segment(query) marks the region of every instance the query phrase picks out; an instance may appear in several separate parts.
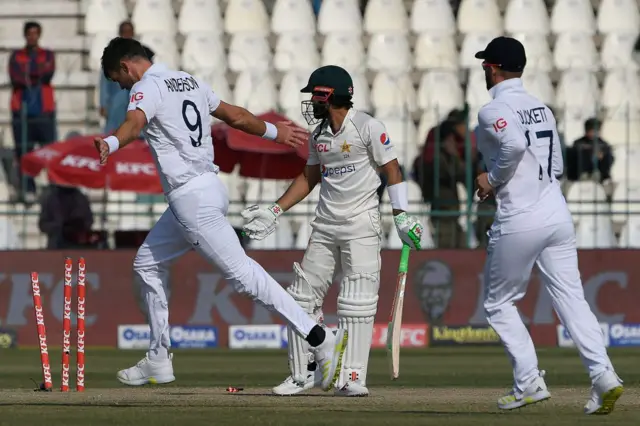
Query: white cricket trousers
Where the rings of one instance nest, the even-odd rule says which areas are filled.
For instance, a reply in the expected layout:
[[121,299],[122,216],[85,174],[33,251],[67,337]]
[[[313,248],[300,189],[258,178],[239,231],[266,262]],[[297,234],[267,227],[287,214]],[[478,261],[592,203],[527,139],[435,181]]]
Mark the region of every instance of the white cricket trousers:
[[166,357],[170,346],[167,282],[171,262],[193,248],[221,271],[225,279],[240,293],[247,295],[270,310],[278,312],[305,338],[316,323],[262,267],[245,253],[234,230],[225,217],[228,209],[228,192],[216,173],[206,173],[195,178],[167,195],[169,207],[154,226],[139,249],[134,262],[134,271],[141,287],[142,297],[147,306],[150,325],[150,358]]
[[603,342],[602,331],[596,318],[585,299],[580,277],[573,224],[568,222],[526,232],[501,235],[490,233],[484,275],[485,294],[484,305],[488,321],[500,337],[513,366],[515,387],[517,391],[523,392],[539,374],[537,355],[531,338],[514,304],[524,297],[534,263],[538,266],[541,281],[551,296],[553,306],[561,322],[567,329],[575,342],[584,365],[593,381],[607,369],[613,370]]

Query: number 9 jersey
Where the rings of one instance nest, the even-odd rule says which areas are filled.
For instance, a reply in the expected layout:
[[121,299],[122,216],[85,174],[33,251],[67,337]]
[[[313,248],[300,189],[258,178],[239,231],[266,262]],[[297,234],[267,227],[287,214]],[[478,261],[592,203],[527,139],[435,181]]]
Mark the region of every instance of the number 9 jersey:
[[500,82],[489,90],[493,100],[481,108],[478,114],[477,146],[483,158],[488,174],[489,183],[495,188],[497,208],[493,229],[499,228],[502,234],[525,231],[557,223],[571,221],[571,217],[557,179],[563,172],[562,152],[555,119],[550,109],[542,102],[526,92],[519,77]]
[[150,147],[154,157],[165,194],[187,182],[191,179],[207,172],[217,172],[218,167],[213,164],[214,154],[211,133],[212,120],[210,114],[214,112],[220,103],[220,99],[216,96],[210,87],[186,72],[171,70],[161,64],[154,64],[144,74],[141,79],[131,89],[128,111],[139,109],[146,115],[147,124],[143,131],[144,136]]

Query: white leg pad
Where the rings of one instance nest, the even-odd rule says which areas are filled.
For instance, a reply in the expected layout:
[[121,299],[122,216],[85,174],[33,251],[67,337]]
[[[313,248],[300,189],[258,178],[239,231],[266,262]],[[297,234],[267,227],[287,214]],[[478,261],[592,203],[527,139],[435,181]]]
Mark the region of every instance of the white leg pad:
[[366,377],[373,330],[374,320],[377,309],[379,282],[378,277],[370,274],[353,274],[343,278],[337,304],[337,312],[339,323],[339,327],[348,330],[349,340],[343,361],[343,369],[338,385],[340,386],[350,381],[366,386]]

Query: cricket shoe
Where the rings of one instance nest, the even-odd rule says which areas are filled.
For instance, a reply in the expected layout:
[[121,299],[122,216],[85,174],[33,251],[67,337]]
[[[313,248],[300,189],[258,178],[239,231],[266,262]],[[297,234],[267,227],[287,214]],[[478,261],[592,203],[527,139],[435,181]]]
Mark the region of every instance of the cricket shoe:
[[322,375],[318,369],[314,371],[307,371],[305,381],[297,381],[291,376],[287,377],[281,384],[272,389],[273,394],[281,396],[288,396],[295,395],[315,387],[320,387],[322,384]]
[[498,409],[510,410],[543,401],[551,397],[544,380],[545,371],[543,369],[537,378],[526,388],[524,392],[521,392],[514,389],[507,395],[498,400]]
[[172,362],[173,354],[170,354],[164,361],[150,360],[146,353],[145,357],[134,366],[128,369],[122,370],[117,373],[117,378],[121,383],[132,386],[139,386],[147,384],[163,384],[173,382],[175,379],[173,372]]
[[334,396],[345,397],[365,397],[369,396],[369,392],[367,387],[360,384],[356,382],[350,381],[345,384],[345,385],[338,389],[336,388],[334,392]]
[[335,334],[327,328],[324,341],[316,347],[311,349],[314,354],[317,365],[322,375],[322,381],[321,386],[324,391],[329,391],[333,388],[335,383],[338,379],[341,372],[342,362],[348,339],[348,332],[343,329],[338,329]]
[[593,385],[591,391],[591,396],[584,408],[585,414],[605,415],[611,413],[614,409],[616,402],[623,393],[624,389],[622,385],[622,381],[613,371],[607,370],[600,375]]

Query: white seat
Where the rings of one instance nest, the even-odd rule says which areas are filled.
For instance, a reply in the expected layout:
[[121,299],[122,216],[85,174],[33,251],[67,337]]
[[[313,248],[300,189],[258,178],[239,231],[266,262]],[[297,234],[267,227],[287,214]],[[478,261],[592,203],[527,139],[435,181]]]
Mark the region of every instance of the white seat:
[[410,169],[417,155],[418,148],[417,131],[413,121],[409,118],[384,117],[376,114],[376,117],[382,120],[388,133],[390,139],[394,146],[398,161],[402,165]]
[[310,34],[315,35],[316,27],[315,16],[310,2],[295,0],[276,0],[273,9],[271,19],[271,31],[276,34],[281,35],[287,33]]
[[299,126],[307,129],[311,132],[318,124],[313,125],[309,125],[306,120],[302,115],[301,108],[299,104],[298,106],[289,108],[284,111],[285,116],[291,120]]
[[556,68],[562,71],[573,69],[584,69],[593,71],[597,70],[599,63],[597,51],[592,36],[588,34],[576,33],[562,33],[557,38],[554,50],[554,61]]
[[275,69],[282,72],[293,70],[305,69],[315,69],[319,67],[320,61],[320,56],[315,44],[314,34],[300,33],[286,33],[279,36],[275,49],[275,54],[273,60]]
[[418,106],[424,110],[429,109],[436,110],[439,116],[446,116],[451,110],[456,109],[462,106],[464,97],[456,72],[436,71],[431,71],[422,76],[418,90]]
[[221,100],[226,101],[231,101],[232,97],[228,82],[225,75],[223,71],[209,70],[197,70],[192,74],[206,83],[207,83],[218,96]]
[[421,70],[429,69],[450,70],[454,70],[458,69],[458,54],[454,38],[452,36],[428,33],[420,34],[416,42],[414,55],[415,57],[415,67]]
[[[527,59],[526,70],[538,70],[546,72],[550,72],[553,67],[553,57],[546,36],[538,34],[531,34],[518,33],[511,35],[520,41],[525,48]],[[531,71],[526,72],[530,73]]]
[[470,107],[472,109],[478,109],[492,100],[491,96],[486,87],[486,82],[484,70],[476,68],[469,71],[470,72],[466,90],[466,102]]
[[584,122],[593,116],[589,115],[586,115],[580,110],[565,109],[561,122],[562,124],[562,132],[564,135],[564,139],[567,145],[570,146],[577,139],[584,135]]
[[598,216],[595,215],[583,217],[577,227],[576,244],[577,247],[583,249],[597,249],[614,248],[617,244],[609,216]]
[[367,64],[368,68],[375,71],[389,70],[390,71],[406,71],[412,67],[412,57],[408,40],[404,34],[399,33],[397,34],[376,34],[372,36],[368,49]]
[[618,247],[623,248],[640,248],[640,216],[630,216],[628,220],[623,227],[621,231],[620,236]]
[[261,179],[255,178],[247,178],[246,183],[245,203],[247,206],[255,204],[268,203],[272,203],[281,196],[280,189],[276,180]]
[[309,220],[305,220],[301,225],[298,230],[294,244],[294,249],[301,250],[306,250],[312,230]]
[[509,0],[505,13],[504,22],[506,32],[514,33],[521,33],[546,35],[549,31],[549,18],[546,5],[543,0]]
[[496,0],[462,0],[458,11],[457,22],[457,26],[459,31],[464,34],[473,33],[492,33],[502,30],[502,20]]
[[640,164],[640,147],[636,145],[628,147],[623,145],[624,146],[613,146],[613,153],[615,160],[612,166],[611,171],[612,179],[617,182],[640,181],[640,168],[636,165]]
[[242,33],[235,33],[232,37],[229,49],[228,59],[229,69],[235,72],[240,72],[251,69],[262,70],[268,70],[271,63],[271,53],[267,38],[260,34]]
[[94,34],[91,40],[89,55],[89,68],[94,71],[101,71],[101,58],[103,54],[104,49],[108,44],[111,39],[117,36],[112,29],[111,31]]
[[569,108],[582,111],[584,115],[595,116],[599,99],[599,92],[597,80],[591,72],[582,70],[568,71],[563,73],[558,84],[556,92],[556,106],[560,108]]
[[269,32],[269,18],[264,4],[262,0],[229,0],[225,11],[224,24],[225,32],[232,34],[243,33],[250,33],[267,35]]
[[132,21],[138,34],[157,33],[175,35],[176,31],[176,19],[171,0],[137,0],[134,7],[132,15]]
[[408,74],[396,74],[379,72],[374,79],[371,90],[371,96],[372,104],[376,111],[376,115],[388,115],[388,112],[393,112],[400,111],[406,113],[402,115],[414,112],[417,108],[415,90],[411,79]]
[[[454,16],[449,0],[414,0],[411,12],[410,25],[412,32],[420,34],[427,33],[446,35],[454,35],[456,32],[456,25]],[[429,20],[424,18],[429,16]]]
[[551,15],[551,31],[556,34],[565,33],[576,33],[595,34],[595,18],[592,6],[590,0],[556,0],[553,7]]
[[364,28],[366,32],[370,34],[383,33],[399,33],[406,34],[409,28],[409,24],[407,14],[403,0],[369,0],[366,5],[364,16]]
[[[305,246],[305,248],[310,234],[310,228],[309,226],[310,218],[313,218],[319,198],[320,185],[319,183],[304,200],[297,204],[287,211],[287,215],[292,222],[298,226],[298,239],[303,238],[299,242]],[[296,249],[298,247],[296,242]],[[302,232],[302,237],[300,234]]]
[[277,102],[277,94],[274,81],[270,73],[254,70],[250,70],[241,72],[236,81],[234,92],[234,103],[247,109],[255,114],[259,114],[267,112],[276,108]]
[[566,201],[571,212],[576,215],[572,218],[577,221],[581,220],[581,215],[589,215],[610,213],[610,209],[607,200],[605,189],[600,183],[587,181],[579,181],[571,184],[566,195]]
[[524,87],[526,88],[528,92],[539,99],[547,105],[552,106],[556,104],[556,95],[549,74],[542,71],[534,73],[524,73],[522,79]]
[[602,104],[605,108],[615,108],[623,105],[627,105],[633,108],[640,108],[640,80],[635,70],[620,70],[607,73],[603,84],[601,100]]
[[636,119],[627,119],[627,120],[613,118],[615,119],[606,119],[603,123],[601,137],[613,146],[640,146],[640,120]]
[[323,0],[318,16],[318,30],[321,34],[326,35],[333,33],[349,33],[362,34],[362,17],[356,1],[349,0]]
[[181,58],[182,68],[189,72],[194,72],[197,70],[209,70],[223,72],[227,70],[227,64],[224,46],[220,36],[212,33],[198,33],[192,32],[187,35],[183,47]]
[[640,16],[637,4],[635,0],[602,0],[599,5],[597,19],[597,25],[599,32],[606,34],[613,33],[624,33],[637,34],[640,26]]
[[640,214],[640,181],[630,181],[623,181],[618,183],[618,185],[614,191],[612,198],[612,213],[613,211],[612,221],[620,223],[626,221],[632,216]]
[[118,28],[118,25],[128,17],[126,6],[124,0],[91,0],[87,5],[85,20],[85,31],[87,34],[112,33]]
[[221,16],[221,12],[218,0],[183,0],[179,13],[178,22],[178,29],[180,33],[187,35],[193,33],[211,33],[219,35],[223,33],[223,22]]
[[327,35],[324,41],[322,49],[322,65],[337,65],[349,70],[360,71],[364,71],[365,65],[365,55],[361,37],[357,34],[352,34],[335,33]]
[[638,70],[638,64],[632,57],[636,40],[636,33],[625,34],[611,33],[606,36],[601,48],[601,64],[604,69],[608,71],[621,69]]
[[300,90],[307,84],[311,70],[306,71],[300,70],[293,70],[286,73],[281,80],[279,94],[279,104],[282,109],[287,110],[291,110],[296,109],[300,110],[302,100],[309,100],[309,94],[301,93]]
[[351,75],[354,87],[354,91],[352,99],[355,108],[365,111],[371,110],[371,104],[370,91],[368,83],[366,78],[363,74],[358,72],[356,73],[349,69],[347,70]]
[[426,139],[428,134],[431,129],[439,124],[442,120],[446,118],[450,111],[443,111],[432,109],[427,109],[422,112],[419,122],[418,127],[417,142],[419,145],[423,145]]
[[140,39],[141,43],[150,47],[155,52],[154,61],[156,63],[164,63],[170,68],[178,68],[179,58],[175,37],[174,34],[168,32],[166,33],[147,33],[142,35]]
[[488,32],[486,33],[474,33],[465,35],[460,51],[460,66],[463,68],[474,68],[481,69],[481,65],[482,61],[474,57],[476,53],[484,50],[491,40],[492,40],[499,35],[494,32]]

